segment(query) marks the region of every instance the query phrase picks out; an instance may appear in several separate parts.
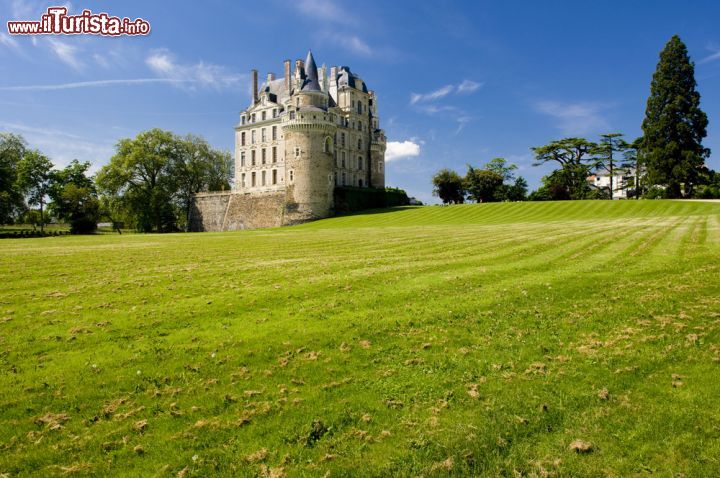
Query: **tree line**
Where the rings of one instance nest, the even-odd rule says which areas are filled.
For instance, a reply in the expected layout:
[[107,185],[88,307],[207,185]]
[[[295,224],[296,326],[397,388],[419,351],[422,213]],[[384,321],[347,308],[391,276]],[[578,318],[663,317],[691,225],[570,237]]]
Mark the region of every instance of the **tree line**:
[[[676,34],[671,38],[662,51],[652,80],[642,127],[643,136],[628,142],[620,133],[603,134],[596,143],[583,138],[573,137],[556,140],[545,145],[531,148],[535,161],[533,165],[554,164],[556,168],[542,179],[542,185],[526,197],[530,200],[612,199],[617,189],[625,189],[627,197],[664,198],[720,198],[720,174],[707,168],[705,161],[710,155],[710,150],[702,146],[702,139],[707,136],[708,116],[700,109],[700,96],[694,76],[694,64],[690,59],[685,45]],[[466,199],[482,202],[504,200],[524,200],[521,196],[512,199],[501,194],[475,194],[471,189],[474,168],[468,166],[468,172],[464,178],[445,168],[433,177],[434,193],[445,203],[459,203]],[[482,171],[484,190],[492,189],[500,184],[497,177],[490,179],[491,167]],[[609,175],[609,186],[597,187],[587,181],[592,174]],[[621,184],[614,184],[614,178],[619,172],[626,180]]]
[[68,223],[72,234],[95,233],[98,221],[105,220],[144,232],[163,232],[187,230],[193,193],[229,189],[232,175],[232,163],[230,153],[213,149],[203,138],[194,135],[180,136],[158,128],[139,133],[134,139],[121,139],[110,162],[93,175],[89,174],[91,163],[74,160],[65,168],[57,169],[49,158],[38,150],[29,148],[22,136],[9,133],[0,133],[0,224],[30,224],[43,230],[44,226],[54,221]]

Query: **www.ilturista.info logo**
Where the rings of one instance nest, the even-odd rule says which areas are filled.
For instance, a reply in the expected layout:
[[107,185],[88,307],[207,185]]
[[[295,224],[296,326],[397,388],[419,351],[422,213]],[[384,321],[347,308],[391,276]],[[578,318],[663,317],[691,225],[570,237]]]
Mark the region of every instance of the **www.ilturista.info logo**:
[[109,36],[132,35],[148,35],[150,31],[150,23],[141,18],[133,20],[111,16],[106,13],[93,13],[89,10],[84,10],[78,15],[67,15],[67,7],[48,7],[46,14],[42,14],[40,21],[7,21],[8,34],[15,35],[29,35],[62,34],[70,35],[87,34]]

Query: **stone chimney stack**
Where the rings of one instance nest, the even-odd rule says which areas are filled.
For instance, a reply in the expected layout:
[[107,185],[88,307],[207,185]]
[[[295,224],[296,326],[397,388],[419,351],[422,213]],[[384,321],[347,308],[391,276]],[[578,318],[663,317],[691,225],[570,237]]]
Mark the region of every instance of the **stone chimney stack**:
[[275,80],[275,74],[273,73],[268,73],[267,76],[267,81],[268,83]]
[[291,77],[290,78],[291,70],[291,62],[289,59],[284,61],[284,72],[285,78],[284,76],[285,84],[285,89],[288,93],[289,92],[291,87],[290,83]]
[[255,68],[252,71],[252,98],[253,104],[257,103],[258,99],[258,72]]
[[304,64],[303,60],[295,60],[295,72],[294,76],[295,84],[296,88],[298,88],[302,85],[302,81],[305,74],[304,71]]

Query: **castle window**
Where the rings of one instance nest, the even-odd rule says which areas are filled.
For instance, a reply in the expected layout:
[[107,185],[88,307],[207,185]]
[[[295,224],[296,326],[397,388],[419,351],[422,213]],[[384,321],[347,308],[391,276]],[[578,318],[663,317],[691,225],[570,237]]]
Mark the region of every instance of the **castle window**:
[[241,124],[244,125],[245,125],[246,121],[246,117],[244,115],[242,116],[241,117]]
[[251,166],[255,166],[256,164],[256,152],[257,151],[253,150],[251,152]]
[[290,120],[294,120],[296,118],[296,114],[295,111],[290,111],[289,114],[289,118]]
[[358,101],[357,106],[357,112],[358,114],[362,114],[362,103]]
[[341,146],[343,147],[347,146],[346,145],[345,133],[343,131],[341,134]]
[[272,140],[277,140],[277,126],[273,126],[272,129]]
[[244,173],[242,173],[241,178],[241,187],[244,188],[246,187],[246,174]]
[[296,147],[294,151],[295,155],[296,158],[301,156],[300,155],[301,151],[299,147]]
[[361,156],[358,156],[358,169],[361,170],[363,169],[363,160]]
[[252,172],[251,177],[251,187],[255,187],[256,185],[256,173],[254,172]]
[[261,131],[261,141],[264,142],[266,141],[266,128],[262,128]]
[[363,180],[361,179],[358,180],[358,185],[359,187],[363,187]]
[[277,117],[278,113],[278,109],[276,108],[275,107],[272,111],[272,117],[275,118]]
[[245,146],[246,142],[246,136],[245,132],[242,132],[241,135],[241,146]]
[[272,149],[272,162],[275,163],[277,162],[277,147],[273,146]]
[[241,167],[244,167],[245,165],[245,153],[244,151],[240,153],[240,157]]
[[277,171],[278,170],[274,169],[272,171],[272,184],[275,185],[277,184]]
[[335,186],[338,186],[338,173],[336,170],[334,177],[335,175],[334,182],[335,182]]
[[255,123],[256,119],[256,114],[254,113],[252,113],[251,118],[251,122],[254,123]]
[[266,185],[266,171],[263,170],[261,173],[261,185],[264,186]]
[[358,123],[358,131],[362,131],[362,123],[360,120]]
[[264,147],[261,151],[261,164],[266,164],[266,150]]
[[294,172],[295,171],[291,170],[289,172],[289,180],[291,184],[294,180]]
[[[341,163],[341,167],[344,168],[346,167],[346,153],[344,150],[341,154],[341,159],[342,157]],[[344,182],[343,180],[343,184],[344,186]]]
[[359,150],[363,149],[362,148],[362,139],[358,139],[357,148]]
[[266,111],[262,111],[261,116],[261,120],[264,121],[266,120]]
[[325,139],[324,143],[323,152],[328,153],[332,153],[332,138],[328,136]]
[[256,130],[252,130],[251,133],[251,144],[255,144],[256,142]]
[[346,174],[344,171],[342,174],[342,185],[345,186],[346,184]]

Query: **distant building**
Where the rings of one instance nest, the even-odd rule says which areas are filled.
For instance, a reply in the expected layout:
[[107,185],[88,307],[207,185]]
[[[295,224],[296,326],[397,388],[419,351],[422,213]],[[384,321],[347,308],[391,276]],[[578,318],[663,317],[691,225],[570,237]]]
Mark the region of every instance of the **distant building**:
[[[613,184],[612,199],[627,199],[629,192],[631,197],[634,190],[635,174],[635,170],[628,168],[619,168],[613,171]],[[608,171],[598,172],[587,177],[587,181],[591,188],[602,190],[609,192],[610,186],[610,175]]]

